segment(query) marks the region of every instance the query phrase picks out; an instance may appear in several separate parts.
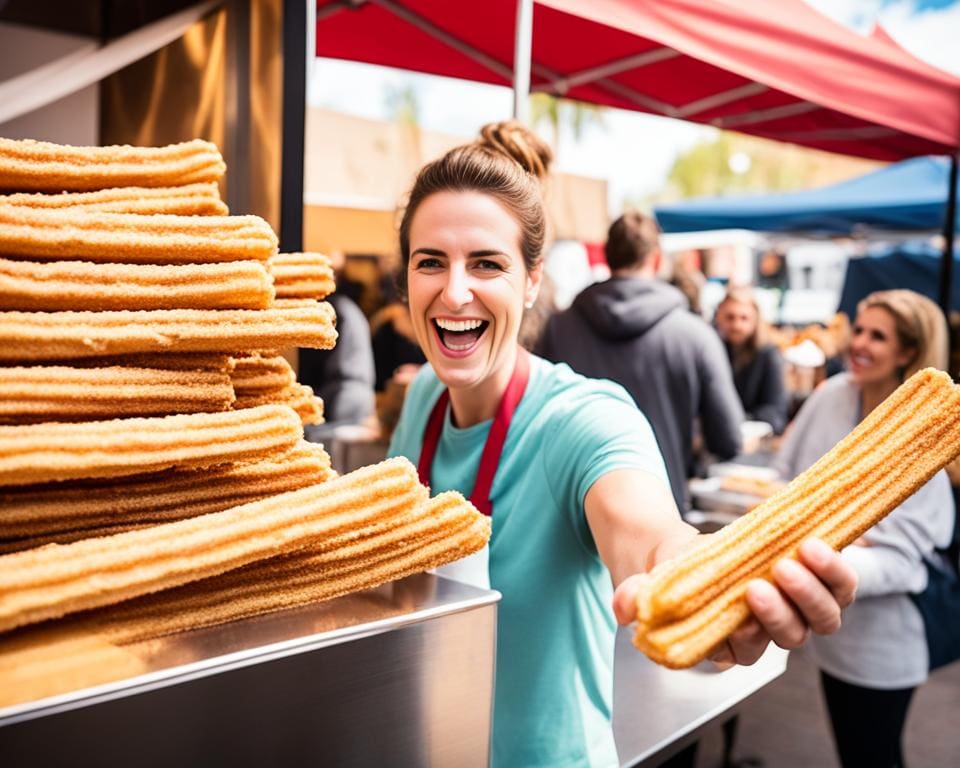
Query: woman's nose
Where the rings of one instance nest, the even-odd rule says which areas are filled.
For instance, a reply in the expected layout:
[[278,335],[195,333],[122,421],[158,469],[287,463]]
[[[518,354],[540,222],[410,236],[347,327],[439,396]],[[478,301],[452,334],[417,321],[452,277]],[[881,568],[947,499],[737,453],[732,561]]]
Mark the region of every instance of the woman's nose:
[[469,277],[464,269],[454,267],[448,271],[446,283],[443,290],[442,299],[446,305],[452,309],[461,307],[470,303],[473,299],[472,291],[469,282]]

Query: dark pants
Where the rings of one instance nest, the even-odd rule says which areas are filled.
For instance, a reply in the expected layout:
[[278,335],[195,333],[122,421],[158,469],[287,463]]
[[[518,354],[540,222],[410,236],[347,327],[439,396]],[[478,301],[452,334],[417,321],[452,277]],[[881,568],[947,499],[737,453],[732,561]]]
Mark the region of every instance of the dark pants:
[[829,714],[835,742],[843,768],[905,768],[902,751],[902,734],[908,710],[915,688],[884,690],[866,688],[846,683],[821,672],[821,683]]

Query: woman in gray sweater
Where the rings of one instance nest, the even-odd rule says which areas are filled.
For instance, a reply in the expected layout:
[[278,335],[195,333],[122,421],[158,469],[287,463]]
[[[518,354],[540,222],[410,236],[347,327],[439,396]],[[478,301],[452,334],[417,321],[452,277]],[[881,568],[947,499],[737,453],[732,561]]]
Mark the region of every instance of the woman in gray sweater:
[[[923,561],[950,542],[954,519],[954,504],[947,474],[942,471],[842,554],[859,575],[858,600],[845,614],[842,628],[829,638],[813,638],[811,646],[821,671],[821,680],[838,751],[843,767],[895,768],[903,765],[901,734],[913,692],[928,675],[928,655],[922,617],[908,595],[924,590],[928,575]],[[947,328],[939,308],[928,299],[907,289],[873,293],[859,304],[849,354],[850,369],[827,380],[807,399],[787,433],[777,462],[784,477],[792,478],[814,463],[911,374],[924,367],[947,367]]]

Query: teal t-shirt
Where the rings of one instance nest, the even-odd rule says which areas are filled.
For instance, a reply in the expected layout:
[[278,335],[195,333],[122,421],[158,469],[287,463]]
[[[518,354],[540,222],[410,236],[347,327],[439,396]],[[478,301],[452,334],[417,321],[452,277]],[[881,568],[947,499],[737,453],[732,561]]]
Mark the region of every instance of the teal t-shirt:
[[[492,764],[497,768],[618,766],[611,724],[615,627],[610,576],[599,557],[584,514],[584,499],[593,482],[614,469],[635,468],[655,474],[668,486],[666,471],[652,429],[624,389],[611,382],[583,378],[567,367],[532,357],[529,383],[513,417],[491,491],[493,509],[489,561],[491,587],[502,593],[498,616]],[[452,426],[448,410],[431,472],[431,493],[454,489],[469,497],[492,420],[463,429]],[[424,367],[411,385],[388,453],[418,462],[427,418],[444,387],[429,366]],[[642,500],[637,500],[637,513],[642,515]]]

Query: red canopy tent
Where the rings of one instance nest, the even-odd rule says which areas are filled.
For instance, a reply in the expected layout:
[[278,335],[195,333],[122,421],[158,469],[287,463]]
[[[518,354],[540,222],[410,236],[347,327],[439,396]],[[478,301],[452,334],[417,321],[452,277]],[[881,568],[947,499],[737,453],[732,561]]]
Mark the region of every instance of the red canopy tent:
[[[908,56],[894,54],[882,40],[857,35],[796,0],[534,0],[530,88],[588,102],[689,120],[829,151],[891,161],[923,154],[947,154],[960,147],[960,81]],[[473,3],[447,3],[434,0],[318,0],[316,54],[509,86],[513,76],[517,0],[489,0]]]
[[[494,0],[452,3],[435,0],[317,0],[316,54],[322,56],[352,60],[502,85],[525,90],[527,66],[531,91],[544,91],[581,101],[688,120],[827,151],[889,161],[927,154],[952,154],[955,176],[960,136],[960,80],[917,60],[882,36],[861,37],[798,0]],[[944,258],[944,292],[951,286],[953,231],[947,230]],[[954,222],[955,197],[951,193],[946,222]]]

